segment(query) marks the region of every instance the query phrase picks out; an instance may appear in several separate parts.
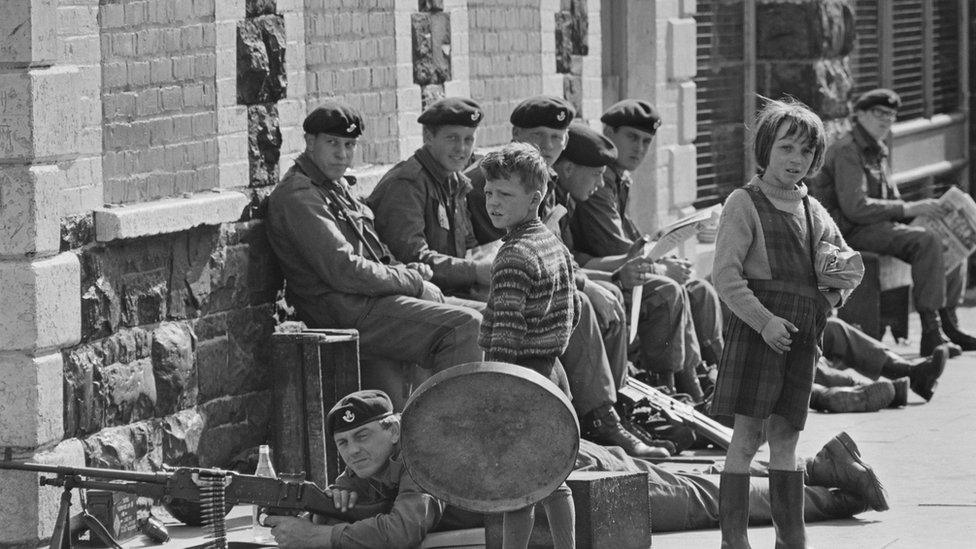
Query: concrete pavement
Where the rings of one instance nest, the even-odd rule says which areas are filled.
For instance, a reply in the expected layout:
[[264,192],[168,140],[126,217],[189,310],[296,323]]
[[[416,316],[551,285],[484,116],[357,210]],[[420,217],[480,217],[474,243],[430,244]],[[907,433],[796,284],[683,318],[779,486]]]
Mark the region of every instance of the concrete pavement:
[[[836,432],[847,431],[859,446],[865,462],[873,466],[889,493],[890,510],[885,512],[867,512],[852,519],[808,524],[808,541],[812,547],[833,549],[900,548],[949,549],[976,547],[976,423],[976,351],[950,360],[933,399],[928,404],[912,392],[907,407],[862,414],[825,414],[812,412],[800,440],[799,456],[813,456]],[[654,549],[719,548],[721,538],[718,530],[654,534]],[[775,530],[770,526],[749,528],[750,541],[754,549],[773,548]],[[901,354],[917,356],[919,329],[917,315],[913,315],[909,341],[904,345],[893,344],[888,334],[886,341]],[[976,307],[960,309],[961,325],[976,333]]]

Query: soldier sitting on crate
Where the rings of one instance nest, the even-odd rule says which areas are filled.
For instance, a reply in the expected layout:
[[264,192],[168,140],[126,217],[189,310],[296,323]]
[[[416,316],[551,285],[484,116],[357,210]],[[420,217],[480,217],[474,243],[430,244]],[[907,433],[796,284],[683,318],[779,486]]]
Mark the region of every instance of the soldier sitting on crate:
[[[326,425],[348,467],[330,488],[337,509],[367,508],[362,520],[351,523],[319,524],[306,518],[271,516],[264,519],[280,547],[285,549],[367,547],[381,549],[418,546],[431,531],[483,527],[483,516],[456,509],[423,492],[410,477],[399,457],[400,422],[387,396],[379,391],[359,391],[342,398],[327,415]],[[600,446],[582,439],[576,465],[576,470],[641,473],[648,474],[650,510],[656,532],[718,527],[718,474],[671,473],[646,460],[629,457],[621,448]],[[864,462],[854,441],[845,433],[841,433],[826,444],[816,456],[805,460],[805,512],[807,522],[847,518],[870,509],[883,511],[888,509],[886,494],[874,471]],[[752,524],[770,523],[768,484],[762,476],[766,472],[757,467],[750,489],[750,520]]]
[[388,360],[413,362],[435,371],[482,358],[476,342],[482,314],[469,308],[445,304],[441,291],[429,281],[433,273],[428,265],[416,263],[400,264],[377,234],[373,224],[373,211],[350,192],[356,178],[345,175],[364,128],[360,113],[348,106],[330,100],[307,116],[303,124],[306,148],[269,197],[267,219],[268,239],[286,278],[288,302],[296,308],[299,318],[312,328],[357,328],[363,353]]

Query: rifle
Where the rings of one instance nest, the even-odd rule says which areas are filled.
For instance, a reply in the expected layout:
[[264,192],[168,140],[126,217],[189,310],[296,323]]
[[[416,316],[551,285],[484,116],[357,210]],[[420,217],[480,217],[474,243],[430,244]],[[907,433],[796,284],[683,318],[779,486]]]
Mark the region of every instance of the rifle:
[[627,401],[630,409],[634,408],[644,404],[662,413],[670,422],[688,426],[697,434],[706,438],[727,451],[731,442],[732,430],[696,410],[690,405],[679,401],[646,384],[632,377],[628,377],[627,382],[618,391],[618,395]]
[[[209,546],[226,548],[224,516],[235,504],[254,504],[265,509],[264,513],[278,515],[296,515],[305,510],[344,522],[354,522],[389,510],[389,504],[359,505],[344,512],[335,508],[333,498],[315,484],[304,480],[302,475],[281,474],[281,478],[262,477],[213,468],[176,467],[162,472],[142,472],[82,467],[68,467],[11,461],[0,461],[0,469],[19,470],[53,474],[55,477],[40,477],[40,485],[64,487],[57,521],[50,545],[51,549],[69,547],[69,523],[70,491],[74,488],[104,490],[128,493],[160,500],[165,503],[183,501],[199,503],[203,516],[203,523],[215,540]],[[92,531],[111,544],[115,541],[106,540],[97,525]]]

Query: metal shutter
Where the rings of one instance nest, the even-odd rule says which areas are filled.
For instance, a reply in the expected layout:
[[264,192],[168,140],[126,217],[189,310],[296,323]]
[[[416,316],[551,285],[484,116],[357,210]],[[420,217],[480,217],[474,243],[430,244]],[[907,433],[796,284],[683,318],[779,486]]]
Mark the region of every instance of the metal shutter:
[[880,28],[878,0],[857,0],[855,6],[855,25],[856,39],[854,47],[849,59],[854,85],[851,92],[851,98],[855,98],[864,92],[882,86],[881,79],[879,50],[880,46]]
[[697,75],[695,79],[697,90],[697,196],[695,207],[702,208],[720,202],[735,188],[742,185],[745,179],[743,145],[745,138],[743,107],[744,83],[743,5],[740,1],[733,4],[720,0],[698,0],[697,5]]
[[957,111],[960,106],[959,88],[960,46],[959,42],[960,36],[960,7],[959,0],[935,0],[933,7],[932,29],[933,33],[932,105],[934,113],[947,113]]
[[920,0],[894,0],[892,7],[892,40],[893,44],[892,61],[892,87],[901,97],[903,106],[899,109],[898,120],[905,120],[925,116],[925,111],[923,55],[925,51],[924,28],[925,30],[924,9]]

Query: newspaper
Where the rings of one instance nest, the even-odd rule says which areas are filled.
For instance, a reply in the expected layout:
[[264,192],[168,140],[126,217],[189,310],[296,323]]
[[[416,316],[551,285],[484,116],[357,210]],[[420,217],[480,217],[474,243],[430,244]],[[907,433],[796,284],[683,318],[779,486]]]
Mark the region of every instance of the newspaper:
[[[633,255],[639,255],[651,261],[656,261],[669,252],[675,249],[686,240],[696,235],[699,231],[708,227],[717,225],[721,211],[721,205],[717,204],[680,219],[658,230],[649,238],[644,241],[651,240]],[[642,298],[643,286],[635,286],[632,291],[631,309],[629,320],[629,341],[633,342],[637,334],[637,326]]]
[[965,261],[976,249],[976,201],[966,193],[957,187],[951,187],[938,199],[945,212],[941,217],[935,218],[927,216],[919,216],[912,221],[911,225],[924,227],[933,231],[940,236],[943,244],[944,263],[947,272],[956,268]]

